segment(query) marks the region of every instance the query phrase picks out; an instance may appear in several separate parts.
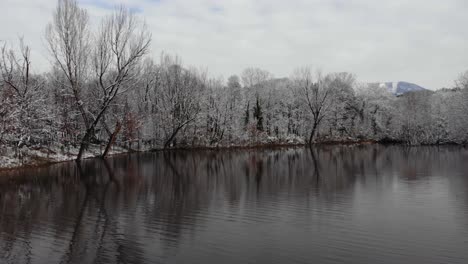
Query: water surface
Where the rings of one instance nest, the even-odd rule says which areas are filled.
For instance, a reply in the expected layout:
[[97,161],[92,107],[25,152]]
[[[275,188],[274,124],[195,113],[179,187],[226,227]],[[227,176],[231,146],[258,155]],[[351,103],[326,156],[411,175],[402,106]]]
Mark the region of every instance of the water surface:
[[220,151],[180,151],[125,155],[112,158],[106,162],[99,160],[87,160],[78,165],[73,162],[35,169],[0,173],[0,263],[273,263],[468,263],[468,150],[460,147],[413,147],[369,145],[365,146],[323,146],[310,150],[306,148]]

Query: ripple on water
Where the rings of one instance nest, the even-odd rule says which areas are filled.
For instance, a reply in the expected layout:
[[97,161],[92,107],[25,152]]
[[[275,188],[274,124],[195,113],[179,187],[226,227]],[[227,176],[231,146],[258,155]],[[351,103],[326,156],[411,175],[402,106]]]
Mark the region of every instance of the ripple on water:
[[[450,151],[432,147],[408,148],[389,146],[370,145],[358,147],[325,146],[316,148],[314,152],[299,148],[286,150],[219,152],[214,155],[209,151],[177,152],[165,157],[160,153],[137,154],[109,159],[109,167],[99,160],[85,160],[79,170],[74,163],[57,164],[49,167],[14,172],[13,180],[0,182],[0,263],[290,263],[468,263],[468,166],[463,158],[468,154],[464,148],[447,147]],[[105,182],[109,175],[113,175],[115,181]]]

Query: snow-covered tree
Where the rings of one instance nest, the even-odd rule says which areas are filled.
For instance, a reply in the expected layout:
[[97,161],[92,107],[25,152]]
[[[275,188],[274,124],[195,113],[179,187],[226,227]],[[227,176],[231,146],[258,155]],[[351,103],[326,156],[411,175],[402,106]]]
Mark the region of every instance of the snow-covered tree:
[[[137,74],[138,66],[143,56],[148,52],[151,36],[142,23],[127,9],[122,7],[109,16],[104,18],[98,31],[94,36],[95,42],[89,41],[92,35],[86,10],[80,8],[76,0],[59,0],[54,15],[53,22],[48,26],[46,35],[51,53],[58,68],[62,70],[68,81],[67,88],[73,95],[77,107],[84,121],[85,128],[76,160],[80,160],[91,140],[95,137],[96,129],[102,118],[116,97],[133,88],[130,82],[134,81]],[[111,145],[120,125],[116,125],[114,132],[109,135],[108,145]],[[83,98],[88,94],[93,96],[88,96],[87,101]]]
[[295,70],[293,75],[294,87],[296,94],[300,100],[301,105],[305,108],[309,115],[311,122],[311,129],[308,138],[308,143],[312,144],[316,133],[320,127],[324,118],[328,117],[331,113],[334,100],[333,95],[333,86],[331,85],[332,77],[328,76],[324,77],[321,73],[317,73],[315,79],[309,67],[303,67]]
[[6,44],[1,48],[0,61],[0,142],[20,148],[24,145],[29,146],[39,144],[49,144],[53,136],[51,129],[52,127],[52,119],[50,108],[46,102],[45,81],[44,77],[33,73],[30,52],[30,48],[20,39],[19,50],[9,49]]
[[162,133],[163,143],[164,149],[176,144],[176,140],[179,133],[198,118],[201,108],[200,100],[202,93],[205,88],[205,78],[194,70],[185,69],[178,58],[173,58],[169,56],[163,56],[159,72],[160,76],[158,84],[156,86],[156,113],[155,118],[159,121],[158,125]]

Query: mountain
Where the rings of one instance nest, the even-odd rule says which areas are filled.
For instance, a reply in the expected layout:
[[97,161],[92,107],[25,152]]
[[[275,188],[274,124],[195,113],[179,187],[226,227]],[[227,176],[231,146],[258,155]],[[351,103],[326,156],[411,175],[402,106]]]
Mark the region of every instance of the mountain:
[[401,95],[408,92],[422,91],[427,90],[427,89],[415,84],[407,82],[403,82],[402,81],[398,82],[388,82],[380,83],[379,86],[387,88],[388,90],[389,91],[395,95]]

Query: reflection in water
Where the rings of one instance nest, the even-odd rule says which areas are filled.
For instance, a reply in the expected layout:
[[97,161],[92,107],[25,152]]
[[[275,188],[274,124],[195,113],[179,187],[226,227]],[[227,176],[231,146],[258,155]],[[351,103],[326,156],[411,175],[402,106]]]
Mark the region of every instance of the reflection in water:
[[107,160],[89,160],[78,163],[65,163],[37,169],[8,172],[0,174],[0,263],[312,263],[468,263],[468,177],[467,150],[457,147],[411,147],[370,145],[366,146],[325,146],[321,147],[266,150],[200,151],[174,151],[120,156]]

